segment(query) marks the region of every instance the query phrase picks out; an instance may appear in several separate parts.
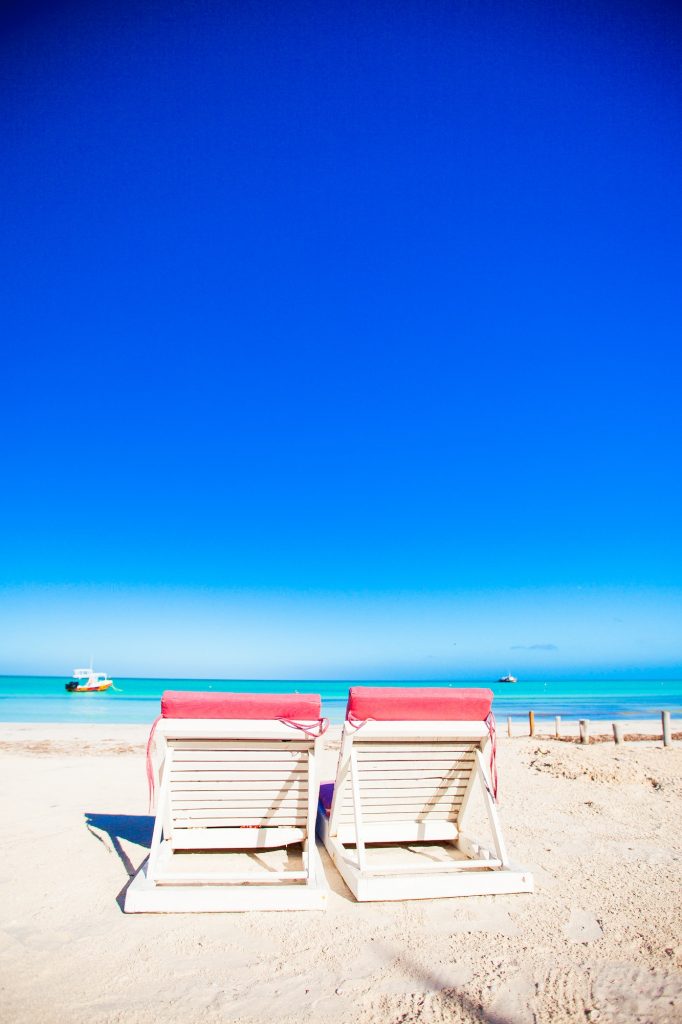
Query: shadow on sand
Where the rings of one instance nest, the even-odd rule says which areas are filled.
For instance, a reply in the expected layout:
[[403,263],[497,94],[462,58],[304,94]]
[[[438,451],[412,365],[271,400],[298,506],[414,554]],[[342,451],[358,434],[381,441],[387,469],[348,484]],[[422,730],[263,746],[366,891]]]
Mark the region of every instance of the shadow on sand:
[[[427,991],[440,994],[443,999],[444,1007],[461,1015],[472,1024],[513,1024],[509,1018],[498,1013],[484,1010],[478,1002],[459,989],[444,987],[438,973],[433,974],[410,958],[408,948],[383,944],[389,958],[398,960],[406,974],[413,977],[417,983],[417,992]],[[114,850],[124,866],[128,877],[116,900],[120,909],[124,909],[125,895],[136,870],[121,844],[122,840],[150,849],[154,822],[154,816],[143,816],[90,813],[85,814],[86,827],[97,840],[107,845],[99,832],[106,833]],[[322,848],[325,873],[328,877],[332,890],[349,902],[355,902],[325,852]]]
[[110,846],[100,833],[104,833],[108,836],[111,848],[117,854],[125,869],[127,876],[126,884],[118,895],[117,902],[122,910],[127,889],[137,870],[131,861],[122,844],[122,840],[150,849],[155,817],[146,815],[106,814],[87,812],[85,816],[85,823],[88,830],[97,840],[107,847]]
[[484,1009],[478,1001],[459,988],[444,985],[440,972],[431,972],[410,958],[408,947],[387,946],[384,942],[383,946],[389,956],[399,962],[405,974],[416,981],[416,993],[427,992],[440,996],[443,1001],[443,1009],[455,1014],[452,1019],[461,1020],[462,1018],[471,1024],[514,1024],[511,1018],[498,1012]]

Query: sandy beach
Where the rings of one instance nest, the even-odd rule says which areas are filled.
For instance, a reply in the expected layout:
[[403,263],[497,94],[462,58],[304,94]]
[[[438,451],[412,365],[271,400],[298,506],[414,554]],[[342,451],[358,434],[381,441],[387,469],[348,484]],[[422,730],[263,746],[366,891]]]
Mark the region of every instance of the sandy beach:
[[[332,895],[326,913],[134,916],[122,914],[122,898],[129,879],[146,856],[151,835],[144,766],[145,726],[4,725],[0,728],[2,867],[0,874],[0,1018],[8,1024],[126,1022],[303,1021],[322,1019],[343,1022],[477,1021],[492,1024],[597,1020],[604,1024],[659,1023],[682,1020],[682,834],[680,830],[682,743],[664,750],[658,738],[617,747],[609,741],[582,746],[541,736],[499,736],[500,811],[512,857],[534,872],[536,891],[531,895],[358,905],[322,853]],[[340,729],[334,728],[325,737],[324,776],[333,777]],[[657,723],[629,723],[626,732],[661,732]]]

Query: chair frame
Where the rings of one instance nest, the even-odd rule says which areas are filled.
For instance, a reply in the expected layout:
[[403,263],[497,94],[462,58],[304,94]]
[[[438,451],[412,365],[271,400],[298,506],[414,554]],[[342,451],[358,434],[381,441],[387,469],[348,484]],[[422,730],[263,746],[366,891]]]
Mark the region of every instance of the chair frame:
[[[318,832],[333,862],[358,901],[400,900],[526,892],[533,892],[533,875],[509,861],[484,755],[491,738],[485,723],[466,721],[368,721],[356,726],[347,721],[344,725],[333,800],[329,816],[320,802],[318,810]],[[391,863],[368,863],[366,846],[373,844],[410,845],[433,841],[453,845],[459,858],[407,866]],[[477,784],[481,789],[492,837],[492,849],[466,835],[465,828],[470,799]]]
[[[162,754],[158,800],[150,853],[126,892],[125,912],[218,912],[227,911],[325,909],[328,889],[315,840],[315,820],[318,789],[316,767],[318,737],[277,720],[229,719],[163,719],[159,722],[156,734]],[[186,851],[231,851],[254,852],[296,844],[303,844],[303,870],[248,872],[174,871],[174,853]],[[314,730],[319,722],[300,723]]]

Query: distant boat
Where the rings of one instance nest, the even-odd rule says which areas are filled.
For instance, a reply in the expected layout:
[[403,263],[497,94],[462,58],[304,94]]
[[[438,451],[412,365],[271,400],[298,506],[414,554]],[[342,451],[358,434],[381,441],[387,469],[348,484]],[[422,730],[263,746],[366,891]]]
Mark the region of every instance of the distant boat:
[[75,669],[73,673],[71,681],[65,685],[65,689],[69,692],[85,692],[89,693],[107,691],[113,684],[113,680],[109,679],[106,673],[98,673],[90,669]]
[[508,674],[498,679],[498,682],[503,683],[515,683],[519,680],[514,675]]

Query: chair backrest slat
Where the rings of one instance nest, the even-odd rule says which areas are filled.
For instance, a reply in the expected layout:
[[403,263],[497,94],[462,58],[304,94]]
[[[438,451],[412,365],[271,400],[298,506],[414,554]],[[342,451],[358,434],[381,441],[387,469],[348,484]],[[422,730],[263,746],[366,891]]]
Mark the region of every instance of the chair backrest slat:
[[309,756],[315,742],[311,739],[301,740],[300,735],[294,734],[291,739],[241,740],[168,736],[167,741],[171,757],[169,780],[169,819],[171,838],[177,845],[187,848],[195,836],[200,837],[202,849],[210,846],[213,834],[218,849],[224,840],[226,829],[290,828],[294,826],[305,830],[309,813]]
[[[478,735],[468,736],[470,722],[465,729],[465,735],[458,735],[458,723],[439,723],[440,735],[434,739],[434,725],[425,731],[423,722],[414,722],[412,726],[412,736],[405,736],[409,725],[401,723],[401,736],[393,738],[378,738],[362,728],[354,731],[346,726],[345,745],[351,744],[354,751],[363,823],[385,824],[390,827],[391,823],[457,822],[462,806],[476,770],[476,752],[485,745],[488,735],[479,728]],[[334,828],[354,825],[355,819],[352,785],[347,775],[341,782],[334,803]],[[342,759],[347,756],[342,749]]]

